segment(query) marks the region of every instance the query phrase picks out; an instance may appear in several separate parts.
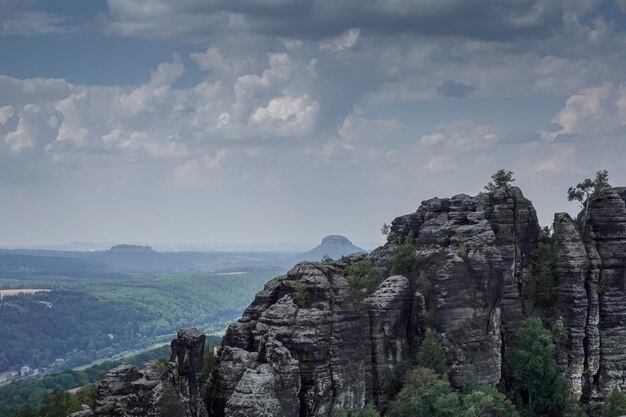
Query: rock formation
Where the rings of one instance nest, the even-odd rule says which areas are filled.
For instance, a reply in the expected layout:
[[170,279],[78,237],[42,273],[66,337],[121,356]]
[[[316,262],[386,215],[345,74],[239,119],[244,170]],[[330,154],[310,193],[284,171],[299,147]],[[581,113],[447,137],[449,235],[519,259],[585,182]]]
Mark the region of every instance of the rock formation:
[[[392,224],[390,242],[369,255],[357,256],[330,264],[300,263],[287,274],[268,283],[239,321],[230,326],[224,339],[222,352],[209,384],[207,399],[209,415],[218,417],[256,414],[270,416],[334,416],[341,409],[357,411],[371,401],[384,410],[396,386],[394,369],[402,362],[412,362],[422,337],[429,328],[442,335],[453,382],[460,386],[470,373],[480,383],[500,384],[509,380],[515,335],[524,318],[523,283],[530,275],[530,261],[540,229],[533,207],[517,188],[473,197],[465,195],[425,201],[415,213],[395,219]],[[368,258],[385,278],[373,293],[366,297],[351,288],[343,275],[345,264]],[[407,276],[392,275],[392,260],[397,247],[407,239],[414,239],[416,259]],[[297,301],[294,295],[300,285],[307,289],[305,301]],[[252,383],[259,375],[263,375],[263,383]]]
[[97,395],[96,406],[94,410],[87,409],[71,415],[70,417],[161,417],[165,416],[178,417],[206,417],[207,413],[202,399],[200,375],[202,371],[205,339],[205,335],[195,329],[182,329],[171,343],[172,353],[171,359],[165,369],[159,369],[156,362],[149,362],[142,371],[130,365],[121,365],[108,372],[99,385]]
[[[514,387],[512,372],[517,333],[526,318],[537,314],[550,326],[557,340],[557,362],[569,381],[573,395],[589,406],[591,415],[598,415],[598,405],[614,387],[626,387],[626,188],[612,188],[592,203],[585,223],[560,212],[555,215],[553,236],[542,236],[534,208],[517,187],[473,196],[461,195],[424,201],[416,212],[394,219],[387,244],[368,254],[361,253],[327,263],[301,262],[284,275],[269,281],[240,318],[227,329],[217,361],[208,382],[200,389],[203,337],[198,331],[181,331],[172,343],[172,360],[165,376],[156,375],[152,364],[143,371],[124,366],[109,372],[100,389],[95,417],[148,415],[161,412],[166,392],[183,417],[333,417],[341,410],[356,412],[371,402],[384,411],[398,389],[398,370],[415,362],[417,350],[426,332],[434,329],[441,337],[453,385],[460,386],[470,377],[478,383],[495,385],[509,393]],[[362,261],[372,264],[381,277],[372,291],[352,287],[345,275],[347,266]],[[394,271],[394,259],[400,247],[410,242],[414,258],[407,271]],[[543,245],[549,245],[550,282],[540,280],[537,270],[537,257]]]

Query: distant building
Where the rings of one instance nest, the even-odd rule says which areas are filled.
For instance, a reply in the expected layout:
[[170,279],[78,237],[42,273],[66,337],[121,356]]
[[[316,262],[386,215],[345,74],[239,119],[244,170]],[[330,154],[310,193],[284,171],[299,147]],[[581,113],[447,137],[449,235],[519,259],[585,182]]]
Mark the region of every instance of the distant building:
[[19,375],[19,371],[12,371],[11,374],[12,377],[15,377]]
[[9,379],[5,376],[0,376],[0,383],[6,382]]
[[40,371],[37,367],[36,370],[35,368],[32,372],[32,375],[35,376],[39,375]]
[[114,339],[114,335],[112,334],[107,334],[107,335],[112,341]]

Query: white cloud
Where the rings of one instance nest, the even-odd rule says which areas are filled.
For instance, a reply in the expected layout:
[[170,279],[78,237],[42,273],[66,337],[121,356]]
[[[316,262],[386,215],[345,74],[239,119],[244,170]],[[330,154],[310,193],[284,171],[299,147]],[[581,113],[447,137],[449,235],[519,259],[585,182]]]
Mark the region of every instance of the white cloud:
[[0,125],[4,125],[14,113],[13,108],[13,107],[9,105],[7,106],[0,106]]
[[51,126],[50,121],[52,114],[51,110],[34,104],[30,104],[25,106],[19,113],[19,121],[15,130],[8,133],[5,137],[5,141],[13,152],[18,153],[36,149],[39,144],[50,141],[53,136],[53,126]]
[[547,139],[551,139],[560,134],[571,134],[598,135],[607,134],[626,123],[626,86],[617,86],[611,83],[605,83],[598,86],[582,89],[579,93],[569,97],[560,113],[553,118],[553,122],[560,127],[556,130],[542,132],[542,136]]
[[229,57],[224,55],[219,47],[209,47],[205,52],[199,53],[191,53],[190,57],[197,64],[199,68],[205,71],[209,71],[214,73],[221,78],[229,78],[252,72],[256,65],[256,61],[253,56],[241,57]]
[[316,102],[312,101],[309,96],[304,95],[299,97],[284,96],[270,100],[267,106],[257,108],[251,115],[252,122],[261,126],[262,130],[258,133],[265,136],[276,134],[286,136],[297,134],[302,135],[307,133],[312,129],[319,106]]
[[359,39],[360,33],[360,29],[354,28],[346,31],[337,37],[325,40],[320,43],[320,50],[327,50],[331,52],[335,53],[353,48],[357,45]]

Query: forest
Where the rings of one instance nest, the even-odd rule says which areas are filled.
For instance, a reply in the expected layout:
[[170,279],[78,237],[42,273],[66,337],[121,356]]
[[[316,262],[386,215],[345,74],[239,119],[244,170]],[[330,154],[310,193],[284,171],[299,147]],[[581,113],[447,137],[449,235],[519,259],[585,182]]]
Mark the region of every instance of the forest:
[[53,291],[6,297],[0,302],[0,361],[0,371],[17,370],[26,365],[33,369],[49,368],[56,360],[56,368],[70,368],[86,364],[98,359],[109,358],[119,353],[144,348],[152,344],[169,341],[177,330],[184,327],[197,327],[208,333],[222,330],[242,312],[265,282],[280,272],[264,270],[235,275],[195,272],[181,273],[140,273],[100,278],[37,277],[13,279],[0,279],[0,289],[17,288],[47,288]]

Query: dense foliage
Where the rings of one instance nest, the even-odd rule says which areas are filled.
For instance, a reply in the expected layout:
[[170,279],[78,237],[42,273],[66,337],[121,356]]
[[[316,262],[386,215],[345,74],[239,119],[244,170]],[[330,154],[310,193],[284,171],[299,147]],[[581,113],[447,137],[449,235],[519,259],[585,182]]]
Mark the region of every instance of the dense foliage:
[[552,232],[550,228],[546,226],[540,231],[538,245],[533,254],[531,264],[534,280],[533,284],[534,288],[532,292],[533,296],[533,300],[535,300],[539,307],[548,310],[552,309],[556,304],[556,299],[557,295],[556,288],[556,277],[555,272],[556,264],[552,243]]
[[426,334],[418,352],[417,363],[422,367],[431,369],[437,373],[444,374],[447,372],[447,364],[446,355],[444,350],[439,342],[435,333],[429,330]]
[[414,244],[414,239],[412,231],[406,236],[402,245],[397,248],[395,252],[394,257],[392,268],[393,273],[405,275],[407,274],[415,262],[416,260],[416,250]]
[[388,417],[475,417],[479,416],[502,417],[517,417],[518,413],[512,403],[506,399],[504,395],[491,387],[485,386],[478,386],[461,393],[454,391],[445,375],[437,374],[431,369],[421,367],[412,370],[406,375],[404,386],[396,398],[391,404],[388,413]]
[[65,367],[74,367],[130,350],[140,349],[155,343],[169,340],[179,328],[195,326],[208,332],[222,329],[240,314],[268,279],[276,275],[276,271],[264,271],[240,275],[224,275],[195,273],[128,275],[123,278],[80,279],[40,277],[18,280],[0,279],[0,288],[25,287],[54,289],[50,292],[5,297],[0,304],[0,371],[16,370],[25,365],[35,368],[49,367],[56,359],[63,359]]
[[621,416],[626,415],[626,394],[620,390],[614,389],[606,399],[604,405],[604,417],[617,417]]
[[377,283],[379,278],[379,273],[369,261],[359,261],[348,266],[344,272],[346,279],[354,291],[358,292],[365,288],[368,291],[373,290]]
[[518,337],[518,346],[515,357],[514,368],[515,381],[520,392],[524,406],[531,413],[535,415],[560,415],[567,405],[568,395],[568,387],[565,378],[558,370],[555,358],[555,346],[552,335],[543,325],[539,318],[529,318],[519,332]]

